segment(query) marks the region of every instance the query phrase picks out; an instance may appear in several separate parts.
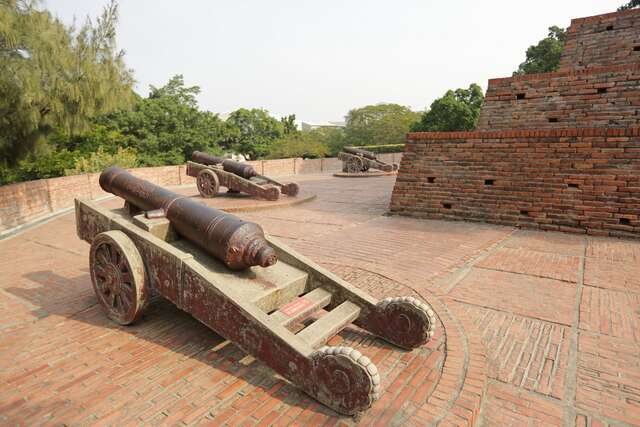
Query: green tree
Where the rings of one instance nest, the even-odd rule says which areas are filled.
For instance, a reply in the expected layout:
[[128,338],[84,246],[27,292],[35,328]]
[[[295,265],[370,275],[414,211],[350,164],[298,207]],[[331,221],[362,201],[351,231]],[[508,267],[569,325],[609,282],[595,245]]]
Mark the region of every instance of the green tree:
[[200,90],[198,86],[185,87],[183,75],[176,75],[165,85],[158,88],[151,86],[149,96],[138,101],[132,110],[122,110],[96,118],[94,127],[90,133],[80,138],[69,148],[94,150],[101,146],[105,147],[112,154],[117,146],[133,149],[137,154],[137,159],[142,166],[151,166],[183,163],[195,149],[220,154],[221,150],[219,142],[223,137],[225,130],[224,123],[213,113],[199,110],[196,97]]
[[640,0],[632,0],[627,3],[623,5],[618,8],[618,11],[621,11],[631,9],[640,6]]
[[290,134],[298,132],[297,126],[296,126],[295,122],[296,118],[295,114],[292,114],[281,118],[280,121],[281,122],[283,126],[283,130],[284,134]]
[[65,175],[74,175],[88,173],[100,172],[108,167],[117,166],[124,168],[132,168],[138,165],[135,151],[129,149],[118,147],[114,153],[105,152],[104,147],[99,147],[98,150],[86,156],[75,159],[74,167],[69,169],[65,169]]
[[224,148],[242,154],[251,159],[257,159],[266,156],[270,151],[272,143],[284,135],[284,128],[283,123],[269,115],[268,111],[261,109],[247,109],[241,108],[231,113],[226,122],[226,134],[223,143]]
[[466,131],[473,130],[476,126],[484,100],[484,96],[481,87],[473,82],[467,90],[462,88],[447,91],[444,96],[433,101],[429,109],[423,113],[419,121],[418,121],[411,126],[411,131]]
[[565,29],[555,26],[549,27],[549,32],[547,37],[539,41],[537,45],[533,45],[528,48],[526,52],[526,59],[513,74],[518,75],[537,73],[553,72],[558,69],[561,56],[566,38],[566,33]]
[[349,111],[347,117],[345,131],[345,143],[352,145],[380,145],[395,144],[404,142],[406,132],[408,132],[411,124],[419,118],[419,113],[413,112],[409,108],[395,104],[380,104],[376,105],[371,105]]
[[273,159],[282,158],[300,157],[307,158],[317,158],[324,157],[330,152],[325,142],[325,134],[320,130],[313,130],[308,132],[302,132],[290,133],[275,142],[271,145],[270,152],[267,158]]
[[131,71],[126,68],[123,61],[123,53],[115,48],[115,30],[118,20],[118,5],[113,0],[94,23],[89,19],[78,29],[67,27],[45,10],[39,10],[37,0],[0,0],[0,165],[13,165],[30,153],[47,153],[46,137],[58,128],[71,135],[87,130],[91,116],[129,106],[133,98],[132,86],[133,82]]

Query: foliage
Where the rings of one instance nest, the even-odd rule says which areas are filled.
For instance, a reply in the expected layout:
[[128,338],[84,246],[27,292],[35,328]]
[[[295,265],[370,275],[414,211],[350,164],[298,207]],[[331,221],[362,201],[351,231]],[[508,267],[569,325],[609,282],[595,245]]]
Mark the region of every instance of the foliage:
[[242,108],[232,112],[226,122],[226,131],[222,144],[223,148],[239,153],[250,159],[257,159],[265,156],[270,152],[270,148],[274,141],[275,141],[284,135],[284,127],[282,122],[270,116],[267,110],[261,109],[246,109]]
[[298,131],[295,122],[296,118],[295,114],[292,114],[281,118],[280,120],[283,126],[283,131],[285,135],[288,134],[295,133]]
[[281,139],[272,144],[270,152],[267,158],[271,159],[299,157],[308,158],[316,158],[325,157],[329,151],[327,144],[325,142],[325,134],[320,130],[313,130],[308,132],[298,132],[294,134],[290,134],[285,136]]
[[364,145],[383,145],[399,143],[403,143],[405,139],[405,134],[410,130],[410,125],[419,118],[419,113],[413,112],[409,108],[395,104],[379,104],[375,105],[371,105],[349,111],[347,118],[347,123],[345,129],[345,144],[357,146]]
[[518,70],[512,74],[516,75],[551,72],[558,70],[560,60],[566,37],[566,33],[565,29],[553,25],[549,30],[548,36],[540,41],[535,45],[530,46],[526,52],[526,61],[520,64]]
[[86,129],[92,116],[130,105],[133,97],[132,87],[133,81],[132,74],[124,65],[122,52],[115,49],[115,29],[118,19],[117,3],[111,2],[94,24],[89,19],[78,29],[65,26],[48,12],[39,10],[37,0],[0,0],[0,165],[16,165],[20,159],[30,154],[46,152],[46,137],[57,127],[72,135]]
[[621,11],[634,8],[640,6],[640,0],[632,0],[627,3],[623,5],[618,8],[618,11]]
[[136,153],[130,149],[118,147],[115,153],[112,154],[105,151],[103,147],[99,147],[96,151],[85,157],[75,158],[75,164],[73,168],[65,170],[65,175],[75,175],[79,174],[99,172],[108,167],[117,166],[124,168],[132,168],[137,166],[137,162]]
[[431,105],[430,109],[424,112],[419,120],[411,126],[411,131],[464,131],[473,130],[476,126],[484,99],[484,95],[480,86],[474,83],[467,89],[461,88],[447,91],[444,96],[435,100]]
[[221,150],[218,144],[224,133],[224,123],[213,112],[199,111],[196,96],[200,91],[199,86],[185,87],[182,75],[176,75],[165,85],[159,88],[152,86],[148,97],[139,101],[132,110],[121,110],[95,119],[95,126],[91,133],[75,145],[89,147],[95,150],[99,146],[117,146],[134,149],[141,166],[151,166],[184,163],[185,159],[190,157],[193,151],[198,150],[219,154]]

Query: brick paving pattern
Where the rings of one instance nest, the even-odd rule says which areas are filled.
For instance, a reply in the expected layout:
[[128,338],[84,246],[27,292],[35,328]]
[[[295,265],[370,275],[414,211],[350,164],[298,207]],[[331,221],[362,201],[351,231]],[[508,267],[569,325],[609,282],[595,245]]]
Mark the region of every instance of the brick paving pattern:
[[[441,321],[435,338],[426,346],[412,352],[400,351],[352,326],[330,341],[332,345],[352,345],[371,357],[381,372],[383,394],[370,410],[358,418],[342,417],[305,395],[269,369],[167,302],[158,300],[135,326],[121,327],[108,320],[97,305],[88,274],[88,245],[75,236],[74,215],[68,214],[0,242],[0,425],[129,425],[152,424],[187,425],[472,425],[640,425],[640,288],[638,264],[640,245],[638,241],[533,231],[485,224],[385,217],[395,177],[349,180],[317,175],[304,178],[303,187],[318,198],[302,205],[237,214],[262,224],[265,230],[374,296],[412,295],[432,303]],[[114,199],[104,202],[113,207],[121,202]]]

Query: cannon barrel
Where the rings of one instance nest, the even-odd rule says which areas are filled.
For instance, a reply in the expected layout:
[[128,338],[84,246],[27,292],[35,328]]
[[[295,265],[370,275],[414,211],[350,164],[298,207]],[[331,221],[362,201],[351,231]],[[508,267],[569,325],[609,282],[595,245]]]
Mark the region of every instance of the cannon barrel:
[[353,147],[343,147],[343,151],[347,153],[358,155],[360,155],[368,159],[373,160],[377,160],[376,156],[373,152]]
[[249,179],[258,175],[254,168],[250,165],[241,163],[230,159],[226,159],[222,162],[224,171],[232,173],[246,179]]
[[162,210],[176,232],[223,262],[231,269],[238,270],[257,265],[267,267],[277,263],[277,257],[273,248],[268,245],[261,227],[256,223],[244,221],[232,215],[210,207],[136,177],[119,167],[110,167],[102,172],[99,179],[100,186],[106,191],[121,197],[133,205],[144,211]]
[[223,163],[224,158],[211,155],[210,154],[198,151],[194,151],[192,154],[192,161],[203,164],[208,165],[213,165]]

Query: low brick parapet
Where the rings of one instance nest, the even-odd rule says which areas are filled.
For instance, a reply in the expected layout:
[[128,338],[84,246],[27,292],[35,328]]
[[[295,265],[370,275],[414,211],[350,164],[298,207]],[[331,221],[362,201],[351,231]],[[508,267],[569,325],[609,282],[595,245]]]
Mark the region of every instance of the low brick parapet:
[[483,221],[493,223],[545,229],[615,236],[640,236],[640,127],[617,129],[599,128],[497,131],[490,132],[412,133],[407,135],[407,144],[393,193],[390,208],[391,213],[423,218]]

